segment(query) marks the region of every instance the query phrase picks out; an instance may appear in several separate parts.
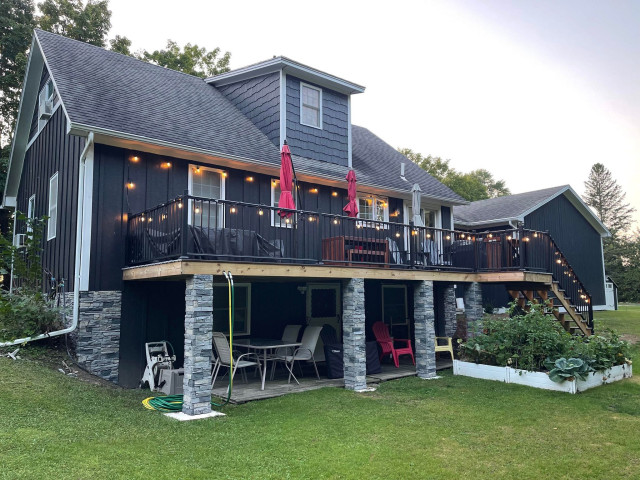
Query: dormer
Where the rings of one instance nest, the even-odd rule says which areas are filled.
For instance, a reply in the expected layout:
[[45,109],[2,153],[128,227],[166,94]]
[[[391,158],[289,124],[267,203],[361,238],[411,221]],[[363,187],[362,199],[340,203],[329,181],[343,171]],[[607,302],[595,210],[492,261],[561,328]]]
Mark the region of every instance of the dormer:
[[245,67],[206,79],[207,83],[215,87],[223,94],[267,136],[279,148],[286,139],[294,155],[325,162],[351,167],[351,126],[350,101],[351,95],[364,92],[364,87],[299,63],[285,57],[276,57],[270,60]]

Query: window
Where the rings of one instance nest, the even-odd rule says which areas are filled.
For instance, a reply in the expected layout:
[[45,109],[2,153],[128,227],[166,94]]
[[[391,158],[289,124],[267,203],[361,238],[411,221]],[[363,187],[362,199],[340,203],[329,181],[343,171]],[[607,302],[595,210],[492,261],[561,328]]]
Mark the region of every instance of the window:
[[[223,171],[216,169],[202,166],[190,165],[189,172],[189,194],[198,197],[221,200],[225,199],[225,187]],[[194,200],[189,202],[189,220],[190,224],[209,228],[215,228],[223,226],[224,209],[222,204],[200,200]]]
[[301,83],[300,90],[300,114],[301,124],[321,129],[322,127],[322,92],[320,89]]
[[394,325],[406,325],[408,321],[407,294],[407,290],[405,285],[382,285],[382,298],[383,320],[385,324],[393,326]]
[[[283,218],[278,215],[276,210],[271,210],[271,225],[273,226],[290,228],[295,222],[295,216],[291,216],[288,218]],[[279,203],[281,192],[279,179],[271,178],[271,207],[277,207]]]
[[[38,98],[39,111],[38,128],[38,132],[43,128],[53,111],[53,102],[55,90],[53,84],[53,82],[50,78],[40,92]],[[45,110],[45,104],[50,101],[51,105],[50,110]]]
[[[425,227],[436,228],[438,227],[436,222],[437,214],[436,210],[427,210],[420,208],[420,215],[422,219],[423,223]],[[410,204],[407,208],[407,214],[406,223],[408,224],[413,218],[413,212],[412,207]]]
[[368,220],[381,221],[387,222],[389,219],[388,204],[388,199],[371,195],[370,195],[368,196],[360,197],[358,202],[359,218]]
[[[27,218],[32,221],[35,217],[35,201],[36,197],[35,194],[29,198],[28,203],[28,207]],[[32,230],[31,222],[27,222],[27,233],[31,233],[33,229]]]
[[[251,333],[251,284],[235,284],[235,305],[234,328],[234,335],[247,335]],[[228,286],[225,282],[224,284],[214,284],[213,293],[214,297],[213,304],[213,317],[214,331],[221,332],[229,335],[229,295]]]
[[49,185],[49,205],[48,212],[47,235],[47,240],[50,240],[56,237],[58,202],[58,171],[50,178]]

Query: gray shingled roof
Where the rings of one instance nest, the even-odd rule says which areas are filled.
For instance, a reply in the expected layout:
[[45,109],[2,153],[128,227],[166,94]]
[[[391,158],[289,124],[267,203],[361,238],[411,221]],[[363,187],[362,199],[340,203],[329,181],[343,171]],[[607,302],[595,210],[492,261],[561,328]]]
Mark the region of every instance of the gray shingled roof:
[[454,223],[457,225],[471,225],[501,221],[515,220],[521,218],[525,212],[553,197],[561,191],[566,189],[569,185],[565,185],[545,189],[506,196],[473,202],[467,205],[454,207]]
[[[36,36],[72,124],[98,130],[100,129],[203,151],[209,153],[280,165],[279,149],[245,116],[215,88],[200,78],[154,65],[91,45],[37,29]],[[424,196],[441,199],[455,204],[466,203],[463,199],[365,128],[353,126],[352,130],[353,164],[360,184],[409,192],[414,182],[419,183]],[[348,170],[346,167],[295,156],[292,151],[297,172],[343,180]],[[400,165],[403,161],[406,165],[406,182],[400,178]]]

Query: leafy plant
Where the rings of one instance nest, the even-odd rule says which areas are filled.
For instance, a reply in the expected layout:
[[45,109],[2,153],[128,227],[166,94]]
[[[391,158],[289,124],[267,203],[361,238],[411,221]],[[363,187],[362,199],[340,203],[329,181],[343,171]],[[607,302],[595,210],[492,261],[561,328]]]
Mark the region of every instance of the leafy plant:
[[545,365],[549,370],[549,378],[555,382],[560,383],[566,380],[573,380],[575,377],[581,380],[585,380],[587,375],[591,369],[587,363],[581,359],[577,358],[571,358],[567,359],[562,357],[554,361],[548,359],[545,361]]

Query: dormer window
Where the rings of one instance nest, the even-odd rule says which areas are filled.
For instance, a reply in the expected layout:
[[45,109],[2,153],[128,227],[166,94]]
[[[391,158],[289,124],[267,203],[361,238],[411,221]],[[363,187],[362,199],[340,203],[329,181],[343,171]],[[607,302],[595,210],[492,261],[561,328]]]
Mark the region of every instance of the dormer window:
[[301,124],[320,129],[322,129],[322,90],[303,83],[300,83],[300,112]]

